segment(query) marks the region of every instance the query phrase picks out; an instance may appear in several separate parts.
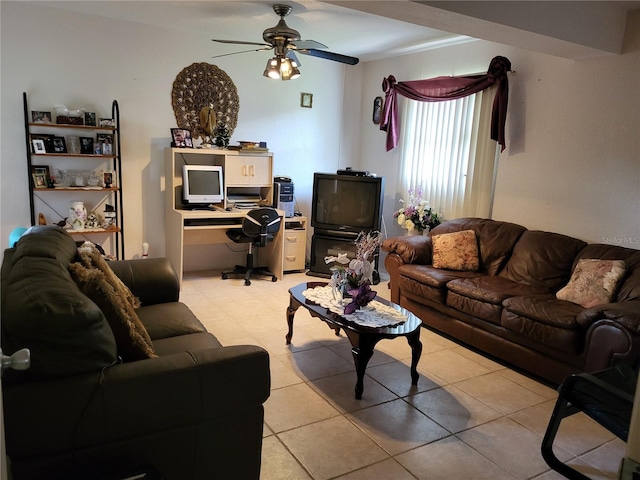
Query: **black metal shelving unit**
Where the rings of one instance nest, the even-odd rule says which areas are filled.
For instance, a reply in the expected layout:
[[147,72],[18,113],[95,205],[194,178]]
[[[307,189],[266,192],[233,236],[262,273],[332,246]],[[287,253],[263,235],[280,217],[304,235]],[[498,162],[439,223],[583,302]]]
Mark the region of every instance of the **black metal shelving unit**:
[[[79,190],[73,187],[53,188],[35,188],[32,176],[33,159],[47,157],[52,159],[64,157],[86,161],[91,160],[100,160],[110,165],[118,184],[114,187],[93,189],[83,191],[102,195],[102,201],[113,203],[116,213],[116,228],[85,231],[68,231],[74,236],[86,237],[97,235],[114,235],[113,253],[116,259],[125,259],[124,240],[124,233],[121,154],[120,119],[119,106],[115,99],[112,103],[111,117],[115,122],[115,126],[109,127],[47,123],[35,123],[31,121],[27,93],[23,92],[25,139],[25,148],[27,156],[27,182],[29,190],[30,220],[32,225],[36,225],[36,198],[63,219],[65,217],[48,203],[43,196],[50,195],[68,194]],[[110,155],[96,154],[68,153],[34,153],[32,149],[31,134],[60,131],[62,130],[73,131],[78,133],[85,132],[89,133],[108,132],[114,135],[114,151]]]

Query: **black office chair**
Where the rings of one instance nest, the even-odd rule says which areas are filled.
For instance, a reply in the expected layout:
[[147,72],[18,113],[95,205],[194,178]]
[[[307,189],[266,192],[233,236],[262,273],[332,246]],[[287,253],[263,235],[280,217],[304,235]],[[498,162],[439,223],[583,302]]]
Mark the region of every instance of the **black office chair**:
[[249,243],[249,249],[247,255],[246,266],[237,265],[233,271],[222,271],[222,279],[228,279],[230,275],[236,276],[243,275],[246,287],[251,284],[250,278],[257,275],[270,276],[273,282],[277,281],[276,275],[264,267],[254,267],[254,259],[252,251],[252,247],[262,247],[266,246],[268,242],[273,240],[275,234],[279,231],[282,219],[276,210],[272,208],[258,208],[249,211],[243,221],[241,229],[228,229],[227,236],[236,243]]
[[590,480],[588,477],[562,462],[556,457],[553,451],[553,443],[561,422],[565,418],[579,412],[583,412],[626,443],[628,437],[637,379],[638,375],[638,368],[622,363],[614,367],[590,374],[585,373],[572,375],[559,387],[559,395],[542,443],[542,455],[545,461],[551,468],[570,480]]

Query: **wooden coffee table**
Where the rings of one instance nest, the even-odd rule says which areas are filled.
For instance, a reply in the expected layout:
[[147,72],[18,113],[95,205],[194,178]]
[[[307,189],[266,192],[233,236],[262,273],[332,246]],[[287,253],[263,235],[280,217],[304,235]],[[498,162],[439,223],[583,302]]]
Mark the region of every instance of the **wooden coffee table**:
[[376,300],[397,310],[406,315],[407,321],[395,327],[366,327],[352,322],[322,306],[307,299],[303,296],[303,291],[309,288],[327,285],[327,282],[306,282],[289,289],[290,299],[290,304],[287,311],[288,332],[286,336],[286,343],[290,345],[293,334],[293,322],[295,313],[300,306],[306,308],[312,316],[318,318],[323,321],[339,335],[340,329],[344,330],[352,346],[352,354],[354,359],[357,375],[355,394],[356,399],[361,399],[363,391],[363,381],[366,367],[373,354],[375,345],[382,339],[392,339],[402,336],[406,337],[412,350],[411,373],[412,385],[417,385],[418,379],[417,367],[422,351],[422,345],[420,341],[420,328],[422,321],[409,311],[383,298],[375,297]]

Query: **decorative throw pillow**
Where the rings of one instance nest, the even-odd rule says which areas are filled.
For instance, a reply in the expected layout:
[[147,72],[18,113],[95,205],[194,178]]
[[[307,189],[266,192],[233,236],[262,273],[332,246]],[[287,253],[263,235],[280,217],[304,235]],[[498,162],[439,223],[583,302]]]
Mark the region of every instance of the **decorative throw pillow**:
[[627,264],[622,260],[580,259],[577,264],[568,284],[556,293],[556,297],[561,300],[569,301],[588,308],[598,305],[610,303],[614,296],[626,271]]
[[146,329],[136,314],[135,309],[141,305],[138,300],[124,283],[116,276],[95,246],[90,242],[86,242],[78,250],[79,261],[70,263],[69,268],[74,279],[84,294],[88,296],[102,311],[111,327],[116,341],[118,352],[124,361],[130,361],[156,357],[151,340]]
[[479,268],[479,257],[476,236],[474,230],[466,230],[457,232],[435,235],[432,236],[433,253],[432,258],[432,265],[436,268],[464,271],[477,271]]

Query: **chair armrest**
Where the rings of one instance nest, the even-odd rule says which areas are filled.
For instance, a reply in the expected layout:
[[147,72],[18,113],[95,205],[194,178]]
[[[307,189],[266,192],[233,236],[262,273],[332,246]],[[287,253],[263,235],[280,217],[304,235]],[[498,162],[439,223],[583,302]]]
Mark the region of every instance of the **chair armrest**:
[[148,259],[111,261],[109,265],[115,273],[141,302],[143,306],[171,302],[177,302],[179,298],[180,286],[177,274],[171,262],[166,258],[150,258]]
[[139,437],[201,423],[208,419],[225,417],[261,406],[270,394],[269,355],[259,346],[229,346],[182,352],[161,357],[111,366],[101,372],[48,381],[27,383],[5,389],[4,399],[8,453],[22,458],[79,449],[120,439]]
[[404,263],[411,264],[430,264],[432,257],[432,244],[430,236],[402,236],[389,238],[384,241],[381,246],[382,250],[391,253],[395,253],[401,258]]
[[640,334],[640,301],[627,301],[601,305],[584,310],[576,318],[577,323],[583,328],[587,328],[598,320],[605,319],[612,321],[624,327],[634,333]]

